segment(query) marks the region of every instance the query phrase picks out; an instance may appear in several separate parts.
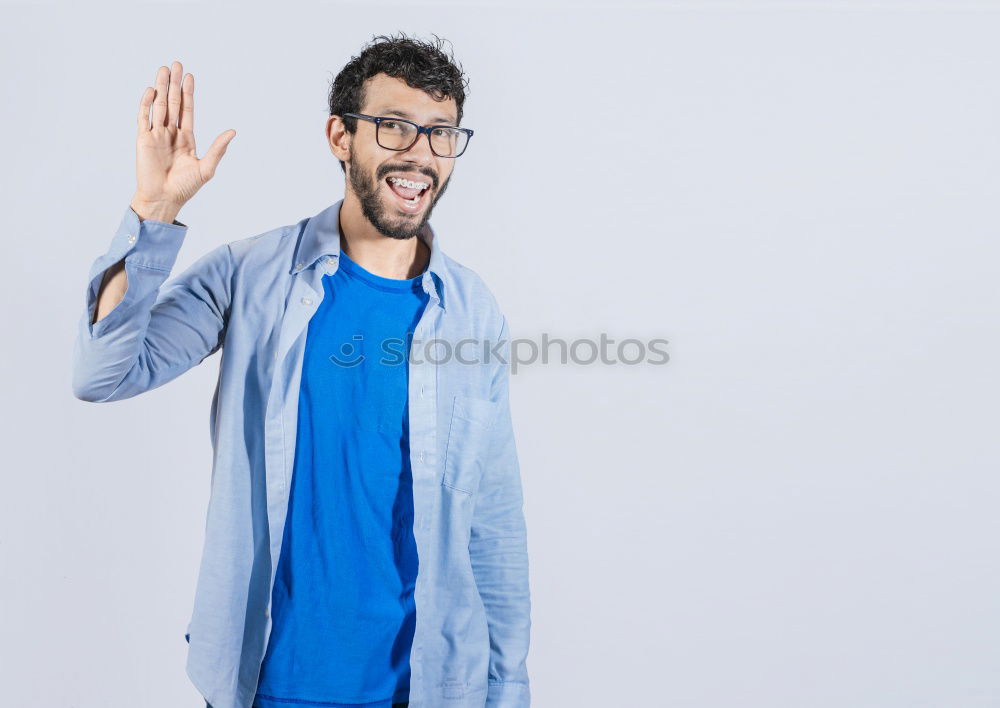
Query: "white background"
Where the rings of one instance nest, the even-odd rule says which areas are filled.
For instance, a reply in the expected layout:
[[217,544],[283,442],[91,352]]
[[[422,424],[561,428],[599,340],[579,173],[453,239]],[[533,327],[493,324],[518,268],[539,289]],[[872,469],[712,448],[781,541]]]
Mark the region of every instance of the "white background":
[[135,187],[135,119],[139,98],[159,67],[178,59],[196,76],[199,153],[224,129],[238,131],[216,176],[179,215],[190,228],[174,274],[213,247],[313,215],[343,195],[343,175],[323,139],[329,81],[372,35],[399,31],[448,39],[471,80],[463,124],[477,131],[431,221],[445,251],[483,276],[501,302],[515,337],[669,338],[667,366],[528,365],[513,377],[512,399],[526,500],[533,607],[529,669],[535,706],[715,708],[968,708],[1000,705],[998,358],[999,2],[749,2],[565,4],[411,2],[297,6],[267,13],[242,5],[1,6],[0,15],[3,163],[3,467],[0,500],[0,682],[3,705],[42,708],[204,707],[184,671],[185,643],[204,531],[211,465],[208,421],[218,355],[161,389],[111,405],[82,403],[71,395],[71,354],[90,263],[106,249]]

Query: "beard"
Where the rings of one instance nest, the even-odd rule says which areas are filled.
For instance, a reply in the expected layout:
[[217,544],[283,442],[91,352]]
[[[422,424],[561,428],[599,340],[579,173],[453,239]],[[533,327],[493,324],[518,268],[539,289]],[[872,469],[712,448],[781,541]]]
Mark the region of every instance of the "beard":
[[450,180],[450,176],[438,190],[434,189],[433,179],[429,178],[432,183],[428,190],[434,190],[431,194],[424,195],[424,199],[433,198],[419,214],[407,214],[400,212],[382,188],[385,176],[394,171],[407,171],[392,167],[368,171],[357,159],[352,145],[349,149],[350,158],[349,181],[352,188],[359,200],[363,214],[378,232],[387,237],[399,240],[414,238],[425,226],[431,215],[433,208],[443,195]]

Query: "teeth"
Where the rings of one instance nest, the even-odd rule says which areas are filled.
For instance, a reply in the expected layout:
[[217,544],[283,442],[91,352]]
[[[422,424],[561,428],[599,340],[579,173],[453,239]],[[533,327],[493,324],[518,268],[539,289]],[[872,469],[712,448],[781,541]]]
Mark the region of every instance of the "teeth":
[[418,188],[423,189],[429,186],[427,183],[419,182],[414,182],[412,181],[394,177],[390,177],[389,181],[408,188]]

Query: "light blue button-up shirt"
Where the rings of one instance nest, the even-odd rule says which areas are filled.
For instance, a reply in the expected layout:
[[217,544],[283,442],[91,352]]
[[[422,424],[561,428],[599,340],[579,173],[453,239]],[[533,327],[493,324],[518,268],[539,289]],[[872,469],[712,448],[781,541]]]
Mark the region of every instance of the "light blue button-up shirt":
[[[213,708],[251,708],[271,627],[271,592],[280,553],[294,459],[299,389],[308,324],[324,296],[321,278],[338,268],[340,200],[311,218],[213,248],[166,285],[188,226],[142,219],[128,206],[107,251],[91,266],[73,357],[73,392],[81,401],[106,402],[126,399],[169,382],[218,350],[222,352],[210,419],[213,463],[204,548],[188,637],[187,675]],[[415,329],[409,372],[410,453],[413,477],[414,532],[420,564],[415,588],[416,622],[411,652],[410,708],[525,708],[531,703],[527,669],[530,617],[527,547],[521,480],[509,405],[510,338],[507,322],[490,290],[476,273],[445,255],[429,223],[419,235],[430,248],[430,260],[421,282],[430,299]],[[91,324],[104,271],[124,258],[128,284],[124,299],[98,323]]]

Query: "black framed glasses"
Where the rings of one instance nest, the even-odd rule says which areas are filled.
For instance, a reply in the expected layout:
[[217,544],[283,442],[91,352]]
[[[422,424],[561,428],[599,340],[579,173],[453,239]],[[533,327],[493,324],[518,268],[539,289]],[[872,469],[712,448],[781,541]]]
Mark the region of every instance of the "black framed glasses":
[[418,139],[421,134],[426,133],[432,151],[437,157],[456,158],[463,154],[474,131],[470,129],[451,126],[420,126],[411,121],[393,117],[384,117],[353,113],[345,113],[342,115],[370,121],[376,123],[376,140],[378,145],[385,149],[399,151],[408,150]]

